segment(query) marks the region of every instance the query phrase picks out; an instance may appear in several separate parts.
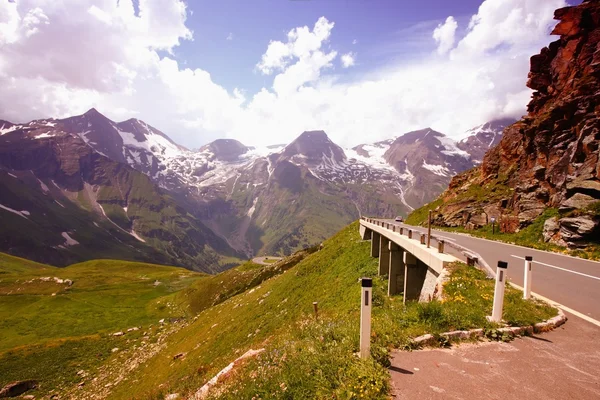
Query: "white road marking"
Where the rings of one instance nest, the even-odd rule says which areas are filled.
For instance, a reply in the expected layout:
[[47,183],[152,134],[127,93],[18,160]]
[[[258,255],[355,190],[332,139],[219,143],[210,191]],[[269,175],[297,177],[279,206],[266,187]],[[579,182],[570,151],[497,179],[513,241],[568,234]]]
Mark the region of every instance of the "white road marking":
[[[543,296],[538,294],[534,292],[531,292],[531,295],[536,298],[546,302],[564,311],[574,315],[590,323],[600,327],[600,321],[594,319],[582,313],[563,305]],[[522,287],[511,282],[509,284],[515,288],[522,291],[523,289]]]
[[[600,280],[600,277],[594,276],[571,270],[559,267],[541,262],[533,260],[533,263],[541,264],[542,265],[564,271],[579,275],[593,279]],[[513,255],[510,256],[523,260],[524,260],[524,258],[519,256]]]

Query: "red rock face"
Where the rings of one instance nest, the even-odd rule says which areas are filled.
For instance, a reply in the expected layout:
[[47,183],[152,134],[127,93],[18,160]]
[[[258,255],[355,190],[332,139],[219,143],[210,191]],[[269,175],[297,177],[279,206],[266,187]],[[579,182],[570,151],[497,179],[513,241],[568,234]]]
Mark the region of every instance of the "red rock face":
[[[572,209],[600,200],[600,162],[599,158],[600,134],[600,2],[588,0],[579,5],[556,10],[555,17],[559,22],[552,33],[561,37],[532,58],[527,86],[535,90],[528,108],[528,115],[506,129],[499,145],[487,153],[478,174],[471,176],[471,183],[482,185],[500,181],[512,189],[512,196],[506,203],[504,213],[518,217],[522,227],[536,218],[548,207],[558,207],[563,210]],[[456,177],[445,196],[450,197],[464,186],[465,177]],[[576,201],[572,198],[578,193]]]

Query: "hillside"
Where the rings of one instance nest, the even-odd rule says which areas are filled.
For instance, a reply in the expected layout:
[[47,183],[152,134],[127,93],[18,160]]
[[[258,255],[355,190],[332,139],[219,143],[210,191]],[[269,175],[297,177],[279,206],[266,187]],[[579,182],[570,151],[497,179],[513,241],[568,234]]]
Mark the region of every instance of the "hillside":
[[414,213],[408,220],[413,223],[422,223],[428,209],[435,209],[434,223],[441,226],[477,229],[490,223],[492,217],[498,221],[503,232],[513,233],[535,222],[544,226],[539,239],[551,244],[573,248],[581,248],[600,241],[600,138],[598,134],[600,101],[600,54],[597,50],[600,34],[600,4],[595,1],[584,1],[581,5],[557,10],[554,17],[560,21],[551,33],[561,37],[531,58],[531,69],[527,86],[535,90],[528,108],[528,116],[505,129],[503,137],[498,146],[487,152],[480,167],[468,171],[453,178],[448,189],[437,200]]
[[[376,277],[377,260],[369,256],[370,242],[360,240],[357,223],[353,223],[325,242],[322,249],[309,249],[267,266],[248,263],[215,276],[203,275],[180,269],[114,261],[95,261],[65,268],[7,274],[0,283],[0,334],[0,385],[12,379],[38,379],[42,383],[36,394],[54,393],[78,398],[161,399],[171,393],[188,396],[229,363],[249,349],[266,348],[265,355],[248,364],[235,379],[224,383],[221,398],[249,399],[258,392],[276,398],[304,398],[327,397],[358,398],[354,393],[362,389],[368,398],[383,399],[388,395],[387,356],[389,347],[410,346],[410,338],[425,333],[482,326],[493,328],[484,317],[490,313],[493,285],[483,272],[457,264],[443,302],[401,304],[401,297],[386,297],[387,281]],[[373,360],[361,360],[354,356],[358,346],[359,290],[358,277],[374,276]],[[505,319],[511,324],[528,324],[555,315],[555,310],[533,301],[523,301],[521,293],[511,288],[507,293]],[[73,280],[72,286],[55,280],[39,281],[40,275]],[[319,321],[314,321],[313,301],[319,302]],[[283,382],[288,389],[280,390]]]
[[3,134],[0,141],[0,249],[12,254],[60,266],[96,258],[112,258],[171,264],[208,272],[220,271],[238,255],[223,239],[217,236],[145,175],[124,164],[116,162],[93,150],[78,136],[61,131],[52,136],[47,134],[48,124],[39,121]]

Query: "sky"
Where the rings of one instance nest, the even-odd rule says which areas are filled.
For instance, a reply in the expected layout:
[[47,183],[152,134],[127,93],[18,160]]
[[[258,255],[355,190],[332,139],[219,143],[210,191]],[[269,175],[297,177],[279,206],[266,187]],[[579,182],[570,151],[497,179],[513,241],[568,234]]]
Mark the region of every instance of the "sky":
[[408,131],[430,127],[458,139],[469,129],[496,118],[523,116],[532,92],[525,86],[531,56],[557,38],[550,36],[554,10],[567,5],[565,0],[228,0],[0,0],[0,119],[18,122],[50,117],[60,118],[80,114],[94,107],[116,122],[136,117],[154,126],[184,146],[195,148],[218,138],[234,138],[249,146],[288,143],[305,130],[325,130],[333,141],[346,147],[396,137]]

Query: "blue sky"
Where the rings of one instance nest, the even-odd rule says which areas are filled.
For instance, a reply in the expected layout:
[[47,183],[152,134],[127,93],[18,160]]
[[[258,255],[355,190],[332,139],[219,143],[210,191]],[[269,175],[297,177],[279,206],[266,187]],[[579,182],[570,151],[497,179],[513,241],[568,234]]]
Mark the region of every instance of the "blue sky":
[[532,93],[526,86],[530,57],[557,38],[550,37],[555,9],[568,4],[563,0],[142,0],[31,0],[0,3],[0,119],[23,123],[35,118],[64,117],[81,114],[93,106],[115,121],[138,118],[165,132],[179,143],[193,149],[218,138],[234,138],[249,146],[289,142],[306,130],[324,129],[334,142],[347,147],[396,137],[409,131],[429,127],[456,138],[471,128],[497,118],[523,116]]
[[[357,74],[382,66],[394,59],[417,57],[423,52],[429,52],[437,46],[430,34],[436,26],[450,15],[466,21],[477,12],[481,0],[450,1],[446,0],[426,0],[417,2],[401,0],[256,0],[249,1],[228,0],[196,0],[187,2],[191,13],[188,17],[188,26],[194,31],[194,40],[184,42],[174,52],[186,66],[208,70],[215,81],[230,90],[237,87],[252,93],[271,85],[271,78],[262,76],[254,69],[270,40],[284,40],[288,31],[295,27],[312,26],[322,15],[336,24],[329,44],[341,53],[354,52],[358,54],[356,68],[335,72],[347,74]],[[226,40],[231,32],[233,40]]]

